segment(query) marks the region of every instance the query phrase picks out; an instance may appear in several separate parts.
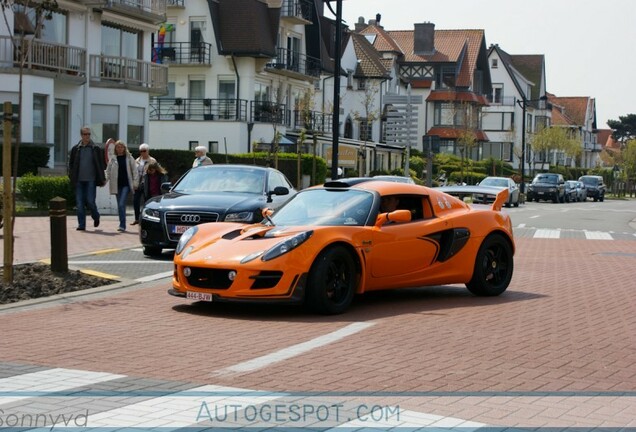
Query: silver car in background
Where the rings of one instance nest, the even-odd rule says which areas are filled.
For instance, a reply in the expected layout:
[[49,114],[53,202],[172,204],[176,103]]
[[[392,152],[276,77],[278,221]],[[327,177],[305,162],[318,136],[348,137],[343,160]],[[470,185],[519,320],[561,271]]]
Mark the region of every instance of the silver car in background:
[[[506,207],[512,206],[517,207],[519,206],[520,192],[518,186],[511,178],[490,176],[482,180],[479,184],[479,186],[495,187],[500,189],[507,188],[509,191],[509,196],[507,202],[505,203]],[[493,197],[489,197],[476,195],[472,198],[474,203],[482,202],[486,203],[489,198],[491,202]]]

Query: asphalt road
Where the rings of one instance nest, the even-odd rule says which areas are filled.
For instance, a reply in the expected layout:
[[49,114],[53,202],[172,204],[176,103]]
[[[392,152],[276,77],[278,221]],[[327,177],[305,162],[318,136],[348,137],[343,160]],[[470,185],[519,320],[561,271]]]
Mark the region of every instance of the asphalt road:
[[[160,427],[170,430],[183,427],[310,427],[324,429],[334,427],[387,429],[433,427],[464,431],[483,427],[636,428],[636,322],[633,271],[636,261],[636,231],[630,223],[636,218],[636,201],[566,204],[532,203],[510,211],[517,235],[515,273],[508,291],[496,298],[475,298],[462,286],[443,286],[375,293],[356,298],[349,313],[333,317],[316,316],[296,307],[194,303],[167,295],[171,265],[169,253],[160,259],[144,258],[138,248],[78,258],[76,264],[127,275],[138,282],[125,289],[58,301],[41,308],[0,312],[0,418],[6,425],[23,412],[63,412],[81,423],[84,413],[89,426]],[[56,397],[46,397],[43,391],[56,391]]]

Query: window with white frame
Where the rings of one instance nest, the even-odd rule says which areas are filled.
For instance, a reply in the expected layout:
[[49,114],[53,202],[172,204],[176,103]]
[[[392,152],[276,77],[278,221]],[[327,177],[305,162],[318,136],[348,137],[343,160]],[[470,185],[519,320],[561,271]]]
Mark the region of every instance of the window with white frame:
[[364,141],[372,141],[372,124],[365,118],[359,120],[359,140]]

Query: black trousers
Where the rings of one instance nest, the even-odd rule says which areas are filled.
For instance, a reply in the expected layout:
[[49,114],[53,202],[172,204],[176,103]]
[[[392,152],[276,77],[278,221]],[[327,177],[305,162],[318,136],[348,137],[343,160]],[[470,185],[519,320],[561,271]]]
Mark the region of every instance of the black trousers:
[[138,221],[140,220],[140,210],[143,203],[145,203],[144,190],[143,185],[140,185],[135,191],[133,195],[133,204],[135,220]]

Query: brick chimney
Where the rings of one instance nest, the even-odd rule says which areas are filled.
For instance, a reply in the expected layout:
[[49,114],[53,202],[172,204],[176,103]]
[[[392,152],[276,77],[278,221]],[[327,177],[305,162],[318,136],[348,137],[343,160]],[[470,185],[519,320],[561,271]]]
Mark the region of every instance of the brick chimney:
[[426,22],[428,23],[418,23],[414,24],[414,53],[417,55],[432,55],[435,51],[434,38],[435,24]]
[[363,29],[367,27],[367,25],[364,17],[359,17],[357,22],[355,24],[355,32],[359,32],[363,30]]

